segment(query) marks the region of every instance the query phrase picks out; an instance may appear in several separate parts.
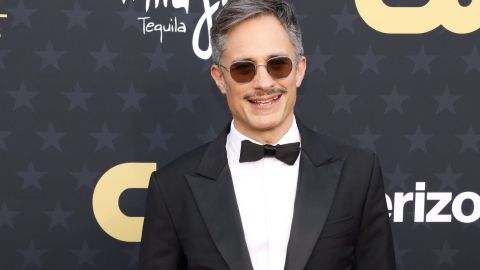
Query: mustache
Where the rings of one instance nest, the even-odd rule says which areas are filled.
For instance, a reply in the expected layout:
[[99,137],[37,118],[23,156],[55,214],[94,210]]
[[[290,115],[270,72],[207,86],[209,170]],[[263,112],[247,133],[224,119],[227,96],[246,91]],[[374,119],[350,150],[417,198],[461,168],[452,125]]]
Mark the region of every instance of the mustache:
[[269,90],[259,90],[249,93],[245,94],[243,98],[246,99],[248,99],[252,97],[257,97],[270,95],[275,94],[284,94],[288,92],[287,89],[274,87]]

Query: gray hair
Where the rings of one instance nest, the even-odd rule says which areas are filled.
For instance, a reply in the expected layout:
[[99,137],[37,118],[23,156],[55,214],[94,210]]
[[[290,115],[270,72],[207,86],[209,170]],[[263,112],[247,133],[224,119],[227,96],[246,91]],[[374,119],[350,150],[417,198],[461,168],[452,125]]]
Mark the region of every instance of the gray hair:
[[257,16],[269,14],[274,16],[281,22],[288,34],[291,42],[295,49],[296,53],[296,60],[304,53],[302,42],[302,37],[300,27],[291,5],[281,0],[230,0],[220,10],[213,20],[213,24],[211,30],[212,60],[215,63],[219,63],[222,54],[225,46],[227,32],[236,25],[243,21]]

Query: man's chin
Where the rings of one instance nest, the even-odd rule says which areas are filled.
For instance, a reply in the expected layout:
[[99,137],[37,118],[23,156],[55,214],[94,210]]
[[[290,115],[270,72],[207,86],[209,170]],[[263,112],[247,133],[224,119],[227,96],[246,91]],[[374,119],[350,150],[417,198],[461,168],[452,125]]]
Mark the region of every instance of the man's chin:
[[272,130],[280,126],[281,126],[283,118],[282,120],[280,117],[266,116],[256,116],[258,117],[254,117],[250,123],[251,127],[255,130],[260,131],[267,131]]

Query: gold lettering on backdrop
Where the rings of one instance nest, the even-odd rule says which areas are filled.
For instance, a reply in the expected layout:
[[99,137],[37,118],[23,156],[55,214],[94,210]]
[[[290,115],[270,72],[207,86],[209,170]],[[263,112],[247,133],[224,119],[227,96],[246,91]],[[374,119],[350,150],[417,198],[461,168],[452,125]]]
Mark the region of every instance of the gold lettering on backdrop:
[[423,6],[419,7],[392,7],[388,6],[381,0],[355,0],[358,12],[364,21],[372,28],[380,32],[390,34],[419,34],[428,32],[442,25],[449,31],[460,34],[465,34],[473,32],[480,28],[480,0],[471,0],[470,5],[464,7],[460,5],[458,0],[431,0]]
[[[7,19],[8,17],[8,15],[6,14],[0,13],[0,19]],[[0,32],[0,38],[2,38],[2,34]]]
[[136,217],[126,216],[121,210],[119,206],[119,199],[122,193],[128,189],[146,189],[148,186],[150,175],[156,168],[156,163],[123,163],[109,169],[99,180],[94,191],[92,201],[93,213],[99,225],[107,234],[116,239],[127,242],[140,242],[144,217]]

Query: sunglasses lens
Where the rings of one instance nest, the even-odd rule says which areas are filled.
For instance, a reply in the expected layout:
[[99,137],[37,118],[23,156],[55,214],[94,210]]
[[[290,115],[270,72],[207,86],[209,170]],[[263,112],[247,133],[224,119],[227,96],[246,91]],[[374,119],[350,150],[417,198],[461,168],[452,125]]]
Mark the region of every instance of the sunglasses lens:
[[240,83],[243,83],[251,81],[255,75],[255,66],[253,63],[247,62],[236,62],[230,67],[230,71],[232,78],[236,81]]
[[[268,72],[273,79],[278,79],[287,77],[291,73],[292,67],[292,62],[290,58],[286,57],[276,57],[268,60],[266,67]],[[231,77],[237,82],[241,83],[245,83],[249,82],[254,78],[255,74],[256,67],[254,63],[245,61],[246,62],[237,62],[231,65],[230,70]]]
[[267,69],[269,73],[272,77],[273,78],[277,79],[287,77],[290,73],[292,69],[292,61],[287,57],[276,57],[278,58],[273,58],[268,61],[267,64]]

